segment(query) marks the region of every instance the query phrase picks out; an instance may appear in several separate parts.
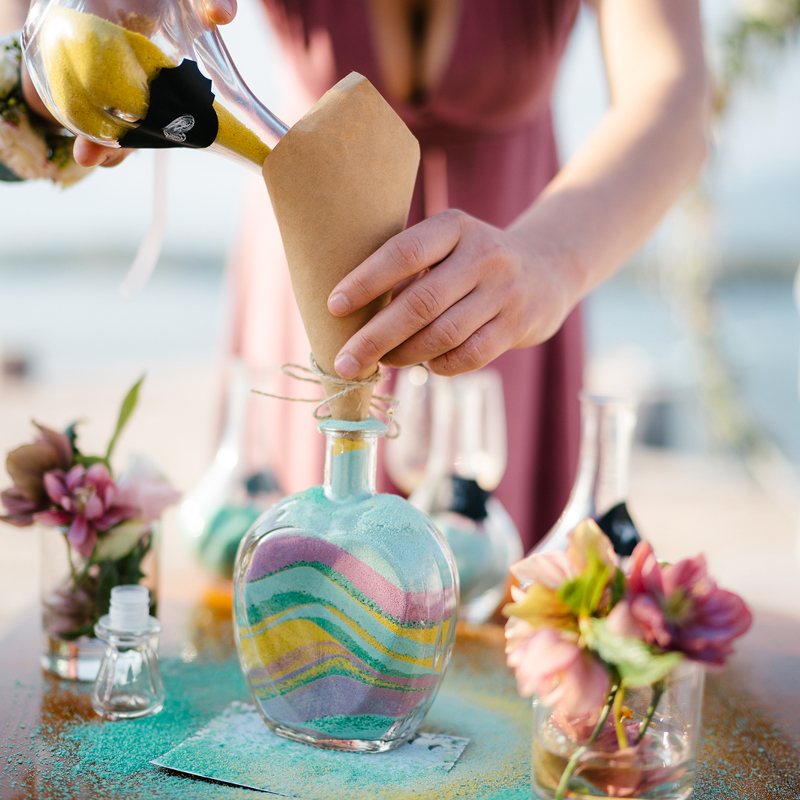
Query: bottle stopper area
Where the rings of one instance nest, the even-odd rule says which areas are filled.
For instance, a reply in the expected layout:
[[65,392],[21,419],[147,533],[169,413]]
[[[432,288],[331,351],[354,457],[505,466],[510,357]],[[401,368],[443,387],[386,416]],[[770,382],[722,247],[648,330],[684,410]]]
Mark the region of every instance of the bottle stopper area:
[[149,626],[149,592],[146,587],[139,585],[123,585],[112,588],[109,613],[109,628],[116,632],[132,632],[146,630]]

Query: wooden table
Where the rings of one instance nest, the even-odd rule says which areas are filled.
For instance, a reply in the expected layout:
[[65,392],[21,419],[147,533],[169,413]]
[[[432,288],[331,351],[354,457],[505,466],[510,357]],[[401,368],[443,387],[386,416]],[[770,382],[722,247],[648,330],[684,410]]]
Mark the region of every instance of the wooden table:
[[[800,620],[756,613],[755,624],[724,673],[708,676],[704,707],[704,724],[694,800],[728,799],[785,800],[800,798]],[[8,800],[107,797],[196,797],[245,798],[259,795],[219,784],[175,776],[169,793],[139,789],[136,778],[101,793],[86,777],[86,763],[70,772],[65,737],[70,729],[95,719],[86,689],[42,674],[38,665],[39,628],[37,612],[32,608],[0,641],[0,797]],[[194,582],[162,600],[161,613],[164,630],[160,652],[162,659],[179,657],[188,664],[217,663],[231,659],[233,652],[229,599],[224,593],[202,582]],[[511,676],[504,672],[501,628],[489,625],[460,631],[453,662],[457,678],[479,682],[487,668],[504,677],[493,688],[516,713],[525,702],[514,695]],[[521,743],[520,755],[503,798],[530,797],[525,777],[529,772],[525,757],[530,741]],[[142,769],[154,769],[144,762]]]

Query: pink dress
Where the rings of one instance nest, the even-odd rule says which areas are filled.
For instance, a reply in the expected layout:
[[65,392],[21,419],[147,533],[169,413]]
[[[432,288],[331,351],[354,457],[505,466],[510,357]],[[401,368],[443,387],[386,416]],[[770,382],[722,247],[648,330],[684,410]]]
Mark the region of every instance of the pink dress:
[[[550,103],[556,71],[579,6],[579,0],[463,0],[451,59],[438,85],[417,105],[394,105],[421,143],[422,161],[408,224],[447,207],[458,208],[501,228],[507,226],[527,208],[554,175],[558,166]],[[528,547],[544,535],[562,511],[575,475],[580,436],[578,393],[582,383],[583,339],[581,316],[577,309],[552,339],[537,347],[508,351],[489,365],[502,374],[509,430],[507,471],[496,493],[516,522]],[[232,349],[269,375],[284,361],[308,362],[308,345],[294,305],[274,221],[264,191],[254,194],[239,247],[231,262]],[[367,2],[325,0],[264,0],[272,23],[286,49],[309,105],[351,70],[362,73],[386,96],[374,54]],[[321,480],[321,443],[307,406],[266,399],[270,413],[253,420],[253,445],[272,452],[273,463],[285,491],[297,491]],[[302,394],[302,389],[281,379],[267,383],[280,394]]]

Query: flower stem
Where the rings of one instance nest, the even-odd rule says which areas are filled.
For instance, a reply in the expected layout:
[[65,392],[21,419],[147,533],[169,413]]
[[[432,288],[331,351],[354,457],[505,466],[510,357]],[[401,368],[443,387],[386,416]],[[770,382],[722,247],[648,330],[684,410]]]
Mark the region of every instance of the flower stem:
[[665,682],[663,679],[653,684],[651,701],[648,707],[645,715],[640,725],[635,743],[638,745],[642,740],[651,721],[657,706],[665,689]]
[[613,713],[614,725],[620,750],[628,747],[627,739],[622,721],[622,705],[624,701],[625,693],[624,683],[622,683],[614,698],[613,707]]
[[73,552],[68,538],[66,534],[64,534],[64,539],[67,549],[67,556],[72,582],[73,590],[77,588],[78,582],[78,578],[73,561]]
[[597,723],[588,741],[573,753],[563,772],[558,784],[554,800],[563,800],[564,794],[581,757],[587,752],[597,739],[602,731],[612,707],[619,685],[614,685],[610,690],[603,708]]

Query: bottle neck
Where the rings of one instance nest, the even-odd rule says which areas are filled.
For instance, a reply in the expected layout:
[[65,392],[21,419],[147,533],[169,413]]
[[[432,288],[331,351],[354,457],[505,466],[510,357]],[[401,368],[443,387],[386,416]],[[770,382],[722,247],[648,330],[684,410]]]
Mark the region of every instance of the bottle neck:
[[502,386],[498,375],[490,370],[447,379],[439,378],[434,381],[433,388],[431,443],[426,471],[428,477],[447,475],[476,483],[484,490],[492,492],[500,482],[506,467],[506,441],[507,437]]
[[636,421],[636,407],[634,401],[618,398],[601,398],[584,394],[581,401],[582,433],[578,475],[574,492],[583,501],[588,516],[597,517],[627,499],[630,454]]
[[323,490],[328,499],[341,501],[376,495],[377,451],[377,442],[379,437],[386,429],[380,422],[375,426],[375,420],[368,420],[363,423],[340,423],[336,421],[326,421],[320,425],[320,430],[326,435],[326,443]]

